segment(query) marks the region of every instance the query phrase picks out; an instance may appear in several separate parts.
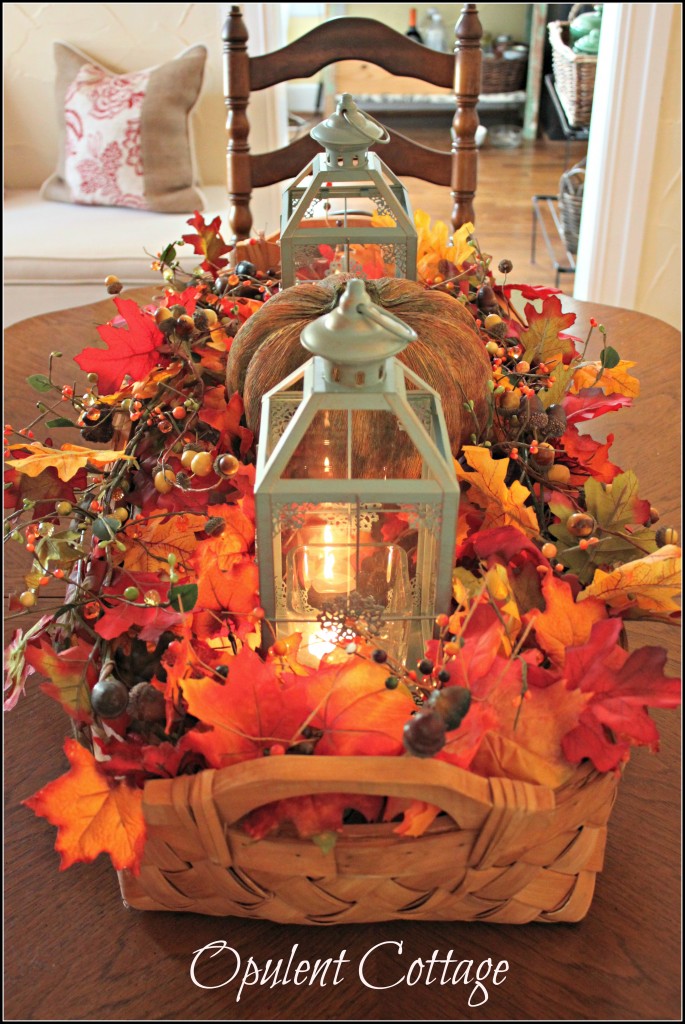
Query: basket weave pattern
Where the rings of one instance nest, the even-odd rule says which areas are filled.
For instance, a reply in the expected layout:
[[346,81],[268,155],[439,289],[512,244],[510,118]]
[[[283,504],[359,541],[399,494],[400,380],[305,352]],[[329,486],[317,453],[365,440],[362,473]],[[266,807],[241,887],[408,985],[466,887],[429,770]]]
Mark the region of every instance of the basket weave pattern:
[[555,21],[548,24],[548,30],[551,47],[554,79],[556,90],[569,122],[571,128],[582,128],[590,125],[597,60],[597,56],[574,53],[569,44],[569,22]]
[[[560,790],[499,778],[485,779],[441,762],[404,759],[400,782],[395,758],[283,757],[250,761],[230,768],[146,783],[143,804],[149,834],[140,876],[119,873],[122,895],[129,905],[140,910],[167,910],[268,919],[275,922],[313,925],[390,920],[487,920],[495,923],[576,922],[586,914],[592,898],[596,873],[602,869],[607,823],[619,780],[582,766]],[[255,842],[236,823],[253,808],[282,797],[325,792],[351,792],[414,797],[440,805],[445,811],[420,838],[396,836],[391,823],[345,826],[334,848],[326,854],[312,842],[287,832]]]
[[520,59],[512,60],[501,58],[483,59],[482,66],[481,93],[486,94],[514,91],[524,88],[527,66],[527,56]]

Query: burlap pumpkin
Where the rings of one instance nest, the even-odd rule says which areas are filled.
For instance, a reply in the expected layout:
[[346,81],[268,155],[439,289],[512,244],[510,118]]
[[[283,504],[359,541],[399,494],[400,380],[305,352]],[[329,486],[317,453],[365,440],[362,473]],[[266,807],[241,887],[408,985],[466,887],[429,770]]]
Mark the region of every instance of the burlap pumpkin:
[[[466,400],[473,399],[476,419],[483,425],[487,416],[487,385],[491,375],[490,362],[469,311],[452,297],[404,279],[384,279],[365,283],[374,302],[388,309],[416,331],[419,339],[407,347],[399,358],[440,394],[454,455],[476,430],[474,416],[463,406]],[[318,282],[301,283],[278,294],[247,320],[234,339],[228,360],[227,385],[229,393],[239,390],[244,397],[247,425],[257,433],[259,426],[262,395],[309,358],[309,354],[300,343],[300,335],[307,323],[334,309],[349,275],[335,275]],[[356,453],[368,461],[367,471],[383,470],[388,441],[387,432],[373,429],[354,439]],[[401,437],[391,439],[394,447],[393,470],[409,477],[419,474],[419,463],[405,446]]]

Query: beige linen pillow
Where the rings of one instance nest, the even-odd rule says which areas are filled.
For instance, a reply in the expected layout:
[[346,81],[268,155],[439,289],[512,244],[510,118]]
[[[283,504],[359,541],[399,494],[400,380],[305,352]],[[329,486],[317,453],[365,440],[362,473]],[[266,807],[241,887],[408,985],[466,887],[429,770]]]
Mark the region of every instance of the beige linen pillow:
[[90,205],[124,206],[168,213],[183,213],[205,208],[204,198],[194,182],[194,166],[187,118],[200,93],[207,51],[204,45],[195,45],[165,64],[139,72],[115,74],[74,47],[58,41],[53,45],[57,64],[56,93],[59,121],[59,154],[57,170],[41,187],[43,199]]

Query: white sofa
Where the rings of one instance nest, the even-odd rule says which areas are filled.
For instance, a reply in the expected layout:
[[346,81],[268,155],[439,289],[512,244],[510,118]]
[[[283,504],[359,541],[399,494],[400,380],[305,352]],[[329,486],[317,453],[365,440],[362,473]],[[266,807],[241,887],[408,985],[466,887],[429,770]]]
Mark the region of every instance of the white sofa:
[[[3,232],[4,268],[3,323],[5,327],[19,320],[51,311],[89,303],[107,297],[103,283],[107,274],[116,274],[126,287],[161,282],[160,274],[151,269],[151,260],[165,245],[194,230],[186,224],[190,214],[161,214],[131,209],[75,205],[41,200],[38,190],[10,190],[5,193]],[[278,187],[257,192],[252,203],[255,230],[277,229]],[[208,203],[203,215],[207,221],[219,214],[224,225],[228,208],[226,190],[222,185],[202,188]],[[179,254],[186,269],[192,270],[199,260],[187,245]]]

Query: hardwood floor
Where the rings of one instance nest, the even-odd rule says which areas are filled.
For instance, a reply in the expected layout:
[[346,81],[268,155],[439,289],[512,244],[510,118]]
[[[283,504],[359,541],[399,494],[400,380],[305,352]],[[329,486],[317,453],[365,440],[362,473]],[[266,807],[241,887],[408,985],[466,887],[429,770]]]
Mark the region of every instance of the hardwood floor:
[[[515,267],[509,279],[520,283],[554,285],[555,270],[538,231],[536,264],[531,263],[532,196],[536,194],[554,194],[558,192],[561,174],[585,155],[587,144],[558,142],[540,139],[513,149],[498,149],[487,144],[479,150],[478,183],[475,206],[476,212],[476,232],[481,248],[494,257],[494,267],[503,258],[509,258]],[[406,179],[414,208],[423,209],[433,217],[448,220],[451,208],[450,198],[442,188],[416,179]],[[442,127],[397,124],[398,130],[433,148],[445,149],[449,133]],[[559,287],[566,293],[573,294],[573,274],[561,274]],[[560,242],[556,241],[557,259],[565,264],[564,250]]]

